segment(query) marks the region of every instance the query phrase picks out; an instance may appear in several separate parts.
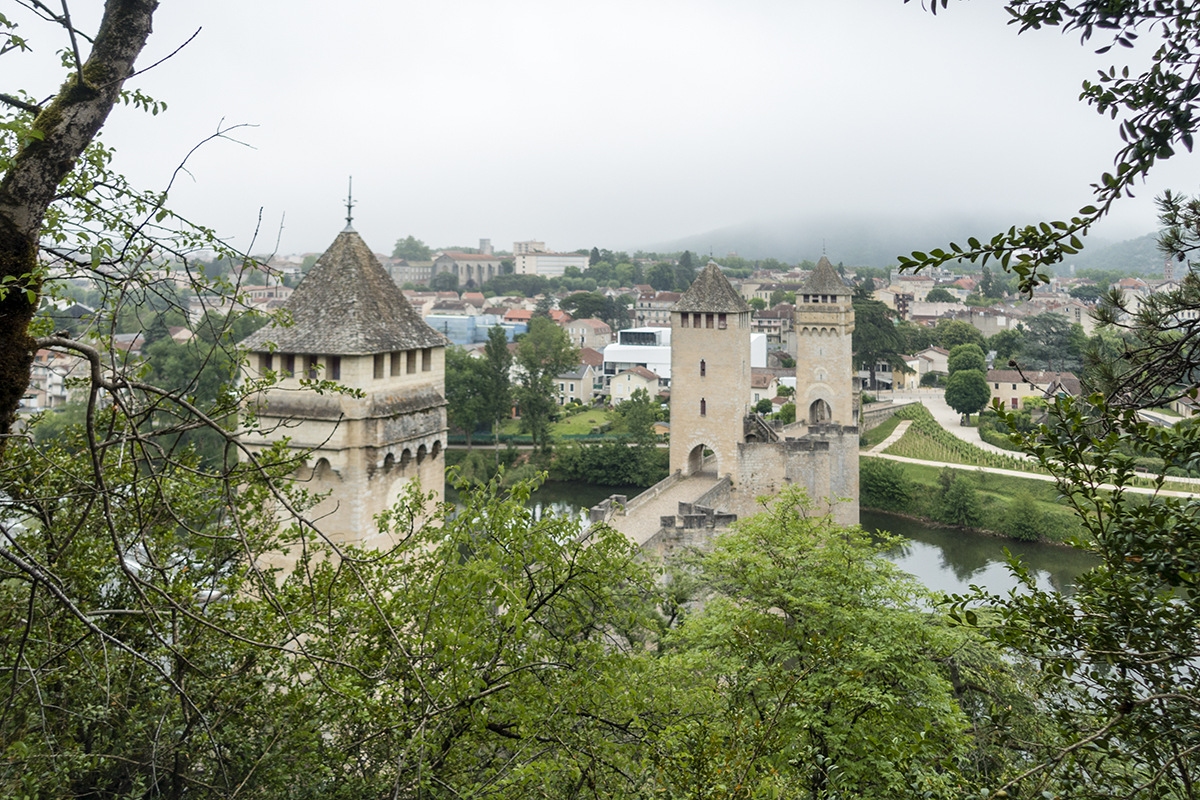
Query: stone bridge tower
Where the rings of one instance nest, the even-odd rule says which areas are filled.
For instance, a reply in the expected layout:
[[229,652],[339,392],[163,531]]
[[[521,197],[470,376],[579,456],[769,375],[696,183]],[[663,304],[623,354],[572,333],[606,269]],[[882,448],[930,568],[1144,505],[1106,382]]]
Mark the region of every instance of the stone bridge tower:
[[[296,474],[310,492],[330,494],[309,512],[321,530],[336,541],[383,548],[392,543],[377,532],[373,517],[393,504],[411,481],[419,480],[423,490],[442,498],[444,481],[443,452],[447,431],[444,391],[444,354],[447,340],[421,320],[357,232],[348,224],[283,305],[295,323],[287,327],[270,324],[251,335],[242,345],[249,351],[248,376],[258,378],[269,372],[281,379],[257,398],[258,426],[241,431],[243,443],[262,448],[289,437],[289,446],[303,455],[304,464]],[[326,379],[363,392],[362,397],[317,392],[301,385],[305,379]]]
[[738,444],[745,441],[743,421],[749,411],[751,377],[750,356],[750,307],[732,287],[715,262],[710,261],[672,309],[670,470],[688,475],[702,471],[705,448],[712,450],[716,458],[716,475],[731,475],[734,481],[738,480]]
[[795,401],[797,421],[807,421],[808,425],[834,424],[842,426],[858,426],[857,411],[854,404],[852,335],[854,328],[854,312],[851,304],[852,291],[842,280],[826,257],[822,257],[796,297],[795,330],[797,344]]

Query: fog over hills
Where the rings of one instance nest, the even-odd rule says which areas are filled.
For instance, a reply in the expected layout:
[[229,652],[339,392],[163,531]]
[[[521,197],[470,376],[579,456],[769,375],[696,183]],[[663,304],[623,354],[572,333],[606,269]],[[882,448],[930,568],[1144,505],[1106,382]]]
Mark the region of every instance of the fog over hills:
[[[988,238],[1019,220],[1024,224],[1035,218],[1028,215],[1014,215],[1009,218],[992,217],[920,218],[829,215],[821,218],[811,217],[750,222],[643,247],[647,251],[672,252],[687,249],[704,256],[711,254],[718,257],[733,252],[746,259],[774,258],[791,263],[806,259],[816,261],[824,252],[833,262],[853,266],[887,267],[896,264],[896,255],[946,246],[952,241],[965,245],[967,237]],[[1065,263],[1076,268],[1120,269],[1148,273],[1161,273],[1164,260],[1155,247],[1155,232],[1119,243],[1095,236],[1085,239],[1085,248]]]

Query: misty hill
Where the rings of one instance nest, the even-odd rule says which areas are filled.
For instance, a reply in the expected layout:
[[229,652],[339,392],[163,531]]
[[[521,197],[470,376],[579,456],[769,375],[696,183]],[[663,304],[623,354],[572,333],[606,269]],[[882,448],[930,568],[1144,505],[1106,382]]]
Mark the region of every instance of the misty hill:
[[[732,251],[747,259],[774,258],[791,263],[806,259],[816,261],[823,252],[834,261],[853,266],[887,267],[896,264],[896,255],[945,246],[952,241],[965,245],[968,236],[989,237],[1013,224],[1013,218],[985,218],[909,219],[894,217],[828,217],[750,222],[643,247],[647,251],[674,252],[686,249],[702,255],[722,256]],[[1136,239],[1115,243],[1098,240],[1084,242],[1086,248],[1067,262],[1078,268],[1118,269],[1151,274],[1161,273],[1163,261],[1155,246],[1155,234],[1151,233]]]

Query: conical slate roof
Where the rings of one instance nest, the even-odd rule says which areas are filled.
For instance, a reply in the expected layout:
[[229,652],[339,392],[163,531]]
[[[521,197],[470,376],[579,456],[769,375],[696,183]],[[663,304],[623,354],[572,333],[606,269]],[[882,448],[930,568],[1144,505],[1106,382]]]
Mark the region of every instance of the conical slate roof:
[[718,312],[735,313],[750,312],[750,307],[731,285],[715,261],[710,260],[678,302],[672,306],[671,311],[686,312]]
[[447,340],[422,320],[356,231],[348,227],[340,233],[282,306],[290,313],[294,325],[285,327],[274,322],[258,330],[242,343],[250,351],[266,350],[271,342],[281,353],[359,355],[447,345]]
[[813,295],[848,295],[852,293],[850,289],[843,281],[826,257],[822,256],[817,265],[808,278],[799,293]]

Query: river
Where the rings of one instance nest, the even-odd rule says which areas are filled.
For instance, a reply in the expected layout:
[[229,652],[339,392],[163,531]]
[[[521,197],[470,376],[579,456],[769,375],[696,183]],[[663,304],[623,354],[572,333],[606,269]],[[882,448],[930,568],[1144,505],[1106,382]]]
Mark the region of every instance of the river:
[[[1065,546],[1020,542],[1012,539],[975,534],[959,530],[931,527],[919,522],[884,513],[864,510],[860,514],[862,528],[871,531],[888,531],[907,540],[902,546],[888,553],[887,557],[930,589],[951,594],[968,592],[973,583],[999,595],[1018,585],[1007,568],[1005,548],[1018,555],[1029,567],[1039,586],[1069,594],[1078,576],[1098,562],[1093,556]],[[585,524],[587,509],[613,494],[626,494],[631,498],[641,491],[635,487],[609,487],[563,482],[547,482],[530,499],[537,519],[546,513],[575,515]],[[447,488],[447,500],[457,502],[457,494]]]

